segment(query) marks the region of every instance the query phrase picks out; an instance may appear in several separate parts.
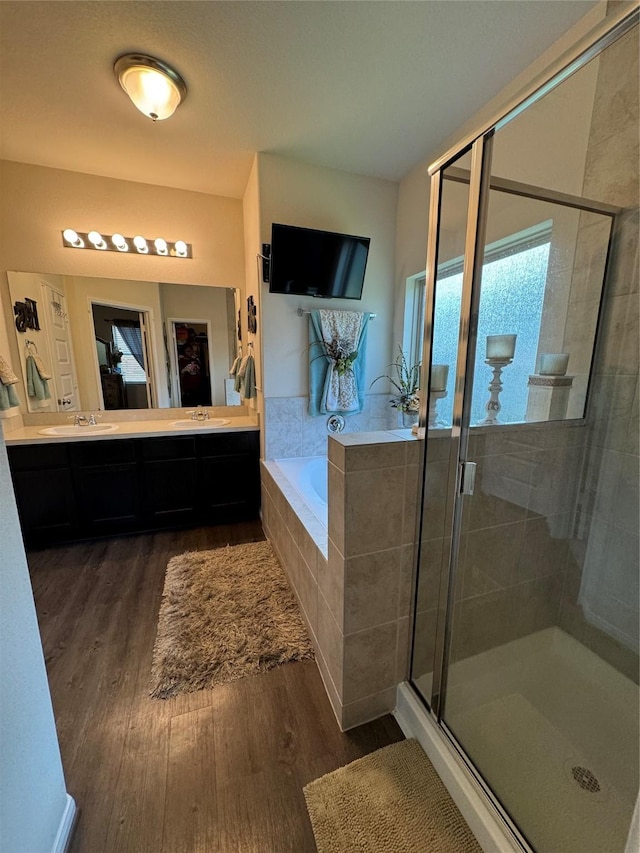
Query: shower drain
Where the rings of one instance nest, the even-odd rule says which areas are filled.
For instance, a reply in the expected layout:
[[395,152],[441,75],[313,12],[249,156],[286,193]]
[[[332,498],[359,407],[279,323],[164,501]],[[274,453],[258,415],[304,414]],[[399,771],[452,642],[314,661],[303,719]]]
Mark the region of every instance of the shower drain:
[[573,778],[582,789],[592,793],[597,793],[601,791],[600,783],[594,773],[589,769],[579,765],[574,765],[571,769],[571,773]]

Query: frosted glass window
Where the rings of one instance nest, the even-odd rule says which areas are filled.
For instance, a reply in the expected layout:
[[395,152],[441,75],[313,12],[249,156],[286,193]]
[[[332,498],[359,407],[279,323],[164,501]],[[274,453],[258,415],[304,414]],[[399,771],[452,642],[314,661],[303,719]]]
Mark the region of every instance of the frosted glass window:
[[[472,387],[477,391],[472,398],[471,426],[486,416],[484,409],[489,392],[483,394],[480,389],[488,389],[493,372],[485,362],[486,336],[497,334],[518,334],[514,362],[504,369],[502,380],[504,388],[500,398],[501,407],[500,418],[501,423],[523,422],[525,418],[528,395],[528,379],[535,371],[550,248],[550,238],[539,244],[511,252],[503,250],[495,259],[489,259],[483,267],[475,370]],[[439,422],[444,425],[452,424],[453,405],[462,287],[462,271],[459,263],[451,268],[459,270],[449,275],[438,274],[436,292],[432,363],[450,365],[447,396],[438,403]],[[519,243],[518,235],[513,235],[512,241]]]

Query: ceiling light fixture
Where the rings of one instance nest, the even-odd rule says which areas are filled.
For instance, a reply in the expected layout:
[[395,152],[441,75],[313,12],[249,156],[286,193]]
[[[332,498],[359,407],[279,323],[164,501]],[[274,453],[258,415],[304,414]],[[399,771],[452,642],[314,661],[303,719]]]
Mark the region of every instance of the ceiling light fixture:
[[187,87],[181,75],[164,62],[146,54],[126,54],[119,57],[114,64],[114,72],[120,84],[137,108],[154,121],[168,119],[187,96]]
[[173,242],[160,237],[151,240],[140,235],[133,237],[126,237],[119,233],[111,235],[103,235],[96,231],[84,232],[79,232],[69,228],[62,231],[63,245],[68,248],[98,250],[116,252],[130,252],[134,254],[162,256],[176,258],[192,258],[192,245],[181,240]]

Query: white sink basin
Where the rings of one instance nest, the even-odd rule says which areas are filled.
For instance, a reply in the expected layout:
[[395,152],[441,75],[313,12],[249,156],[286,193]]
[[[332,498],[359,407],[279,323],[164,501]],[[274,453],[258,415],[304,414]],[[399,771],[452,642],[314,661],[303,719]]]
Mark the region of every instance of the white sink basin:
[[87,434],[97,434],[114,432],[119,428],[117,424],[103,423],[105,424],[87,425],[70,425],[56,426],[43,429],[38,432],[42,435],[53,436],[73,436]]
[[222,426],[230,423],[230,419],[216,418],[208,418],[210,419],[201,420],[183,419],[170,422],[169,425],[171,428],[178,429],[205,428]]

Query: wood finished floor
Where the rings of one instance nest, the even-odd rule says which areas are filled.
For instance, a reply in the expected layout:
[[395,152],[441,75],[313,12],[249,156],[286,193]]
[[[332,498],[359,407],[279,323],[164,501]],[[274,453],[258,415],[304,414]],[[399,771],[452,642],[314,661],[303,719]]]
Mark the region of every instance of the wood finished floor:
[[311,853],[316,850],[301,788],[308,782],[371,751],[403,737],[393,718],[387,717],[344,734],[339,731],[314,662],[289,663],[263,675],[164,701],[149,698],[149,674],[166,563],[178,553],[264,539],[258,522],[187,531],[165,532],[41,550],[28,555],[67,784],[82,811],[70,853],[235,853]]

